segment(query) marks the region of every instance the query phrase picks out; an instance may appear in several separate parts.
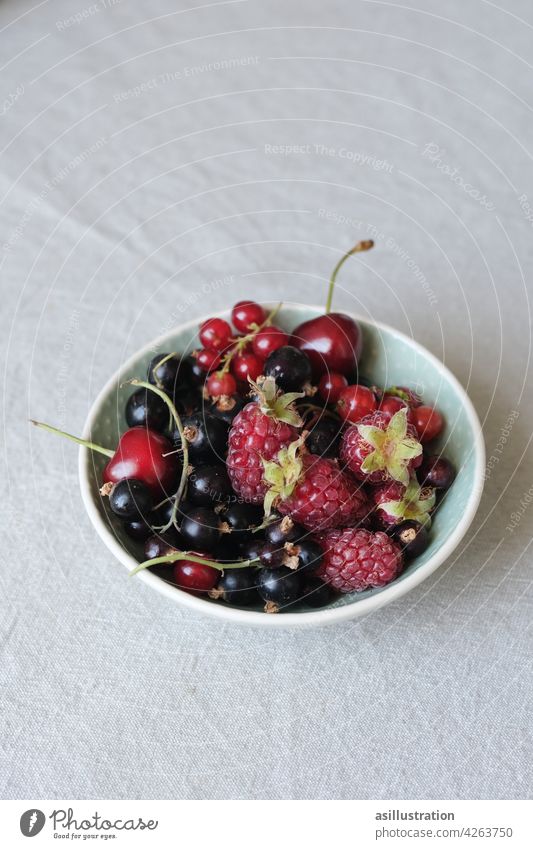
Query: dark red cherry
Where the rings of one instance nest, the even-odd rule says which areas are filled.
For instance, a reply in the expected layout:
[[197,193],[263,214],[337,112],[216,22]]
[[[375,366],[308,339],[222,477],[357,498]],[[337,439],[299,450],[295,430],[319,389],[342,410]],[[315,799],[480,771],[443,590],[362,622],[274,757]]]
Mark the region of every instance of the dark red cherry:
[[[205,563],[197,563],[193,561],[185,560],[177,561],[174,567],[174,581],[178,587],[194,594],[205,593],[214,588],[220,577],[220,571],[212,567]],[[209,555],[203,553],[191,552],[191,554],[209,559]]]
[[307,321],[295,328],[290,344],[307,354],[311,362],[314,378],[318,379],[327,372],[335,372],[345,375],[352,375],[361,356],[363,343],[361,330],[358,324],[349,316],[341,313],[329,313]]
[[172,445],[168,439],[160,433],[141,427],[135,427],[126,431],[120,439],[115,453],[104,468],[103,477],[103,483],[111,482],[115,483],[126,478],[134,478],[145,483],[155,496],[160,496],[161,492],[171,492],[175,486],[180,472],[180,464]]

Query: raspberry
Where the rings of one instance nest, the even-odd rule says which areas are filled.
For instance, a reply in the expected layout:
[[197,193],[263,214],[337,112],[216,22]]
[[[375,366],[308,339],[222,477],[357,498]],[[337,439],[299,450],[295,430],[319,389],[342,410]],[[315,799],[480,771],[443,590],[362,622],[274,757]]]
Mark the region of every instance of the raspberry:
[[406,487],[413,472],[422,462],[422,447],[417,438],[416,429],[407,421],[407,411],[405,407],[391,416],[380,411],[372,413],[345,431],[342,441],[340,455],[342,460],[357,478],[375,484],[397,481]]
[[366,517],[370,509],[369,502],[361,487],[340,470],[335,460],[308,454],[302,457],[303,465],[303,476],[289,497],[279,503],[277,508],[282,515],[289,515],[293,521],[312,531],[343,527],[355,524]]
[[376,507],[376,511],[380,521],[386,525],[394,525],[408,520],[415,521],[421,525],[430,525],[430,513],[435,505],[435,489],[431,487],[421,488],[414,477],[407,487],[395,482],[376,488],[372,494],[372,498]]
[[246,503],[261,504],[267,492],[268,486],[263,479],[264,470],[263,460],[272,460],[282,448],[298,438],[297,428],[302,423],[292,404],[295,398],[300,396],[299,392],[280,395],[272,378],[267,378],[259,385],[255,385],[259,400],[247,404],[239,414],[234,418],[228,439],[227,471],[234,490]]
[[266,480],[270,486],[265,501],[265,513],[269,515],[270,509],[274,504],[281,515],[288,515],[295,522],[312,531],[353,525],[365,518],[371,510],[367,496],[358,484],[339,468],[335,460],[304,452],[302,437],[280,451],[276,460],[264,464]]
[[403,558],[401,548],[386,534],[382,532],[373,533],[364,529],[347,528],[343,530],[336,529],[320,535],[319,539],[324,549],[323,561],[317,572],[317,576],[339,591],[345,593],[360,592],[371,587],[383,587],[396,578],[403,568]]

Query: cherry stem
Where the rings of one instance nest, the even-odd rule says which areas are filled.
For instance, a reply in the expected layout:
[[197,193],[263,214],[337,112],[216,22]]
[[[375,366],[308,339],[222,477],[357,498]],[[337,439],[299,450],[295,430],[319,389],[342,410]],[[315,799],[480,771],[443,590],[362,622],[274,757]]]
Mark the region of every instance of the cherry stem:
[[174,404],[166,392],[150,383],[134,378],[127,382],[135,386],[141,387],[152,391],[158,395],[166,403],[175,422],[180,436],[183,454],[181,478],[177,491],[175,495],[170,520],[161,530],[163,533],[173,525],[175,526],[178,509],[187,487],[189,459],[188,454],[188,444],[181,419]]
[[330,278],[327,298],[326,302],[325,313],[329,314],[331,310],[333,295],[337,274],[347,259],[351,256],[357,253],[371,249],[374,245],[373,240],[364,240],[359,242],[342,257],[341,258],[335,267]]
[[225,355],[223,359],[223,363],[222,367],[219,371],[220,374],[224,374],[228,372],[233,358],[236,354],[241,352],[255,337],[259,331],[271,325],[272,321],[282,307],[282,302],[280,302],[267,316],[265,320],[261,324],[256,326],[252,325],[255,329],[238,340],[234,348]]
[[115,452],[114,450],[105,448],[87,440],[82,439],[45,423],[30,419],[30,422],[35,426],[51,433],[61,436],[89,449],[102,454],[110,458],[114,456]]
[[172,563],[184,560],[212,567],[222,572],[229,568],[234,569],[250,567],[259,561],[259,558],[250,559],[233,563],[221,563],[217,561],[211,560],[186,552],[176,552],[176,553],[162,556],[145,561],[139,564],[129,573],[130,577],[150,566],[168,563]]

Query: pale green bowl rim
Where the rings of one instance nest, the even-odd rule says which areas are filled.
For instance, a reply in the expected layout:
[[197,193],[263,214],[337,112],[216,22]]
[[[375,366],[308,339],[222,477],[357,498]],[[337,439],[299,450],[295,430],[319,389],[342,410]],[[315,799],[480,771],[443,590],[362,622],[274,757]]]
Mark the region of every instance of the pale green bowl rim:
[[[431,558],[399,582],[394,582],[373,596],[354,598],[354,602],[338,607],[273,615],[211,603],[191,595],[165,582],[146,569],[130,580],[140,580],[174,601],[197,612],[230,622],[269,628],[294,628],[317,627],[345,621],[366,615],[400,598],[431,575],[455,550],[465,535],[476,513],[483,490],[485,463],[485,449],[481,426],[476,412],[462,385],[440,360],[411,338],[396,329],[377,321],[370,321],[362,316],[346,311],[348,315],[365,325],[371,325],[380,332],[395,337],[432,363],[446,381],[452,385],[463,406],[473,434],[472,450],[475,457],[474,480],[470,495],[463,514],[455,529]],[[82,446],[79,450],[78,467],[81,493],[85,508],[94,527],[108,549],[129,571],[137,565],[137,559],[122,547],[98,509],[93,496],[89,471],[92,467],[90,451]],[[115,392],[123,374],[130,372],[138,360],[152,350],[165,350],[165,343],[179,332],[196,329],[210,314],[179,325],[137,351],[109,380],[98,395],[89,412],[84,428],[84,438],[89,438],[105,400],[111,392]],[[323,314],[323,307],[314,305],[298,305],[290,303],[291,311],[301,309],[305,321],[313,312],[317,315]],[[229,310],[219,315],[227,317],[231,314]]]

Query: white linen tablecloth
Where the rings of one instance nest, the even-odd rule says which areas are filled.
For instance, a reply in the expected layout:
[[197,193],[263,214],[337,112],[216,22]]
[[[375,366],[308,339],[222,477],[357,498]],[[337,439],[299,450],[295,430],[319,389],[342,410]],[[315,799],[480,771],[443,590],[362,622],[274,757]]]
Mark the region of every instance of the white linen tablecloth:
[[[531,536],[533,517],[530,270],[533,262],[532,98],[531,89],[533,10],[527,0],[413,1],[410,5],[385,0],[177,2],[6,0],[0,6],[1,347],[3,367],[1,694],[6,723],[1,749],[0,789],[6,798],[517,798],[530,795],[532,687]],[[331,266],[354,240],[372,237],[378,247],[344,269],[335,306],[354,309],[405,330],[441,358],[466,386],[483,422],[490,468],[480,512],[458,554],[412,594],[362,620],[323,630],[272,633],[239,628],[193,615],[131,579],[95,535],[80,501],[75,446],[30,429],[30,415],[79,433],[96,392],[126,357],[174,323],[216,312],[242,296],[322,302]]]

